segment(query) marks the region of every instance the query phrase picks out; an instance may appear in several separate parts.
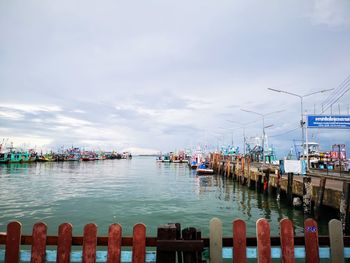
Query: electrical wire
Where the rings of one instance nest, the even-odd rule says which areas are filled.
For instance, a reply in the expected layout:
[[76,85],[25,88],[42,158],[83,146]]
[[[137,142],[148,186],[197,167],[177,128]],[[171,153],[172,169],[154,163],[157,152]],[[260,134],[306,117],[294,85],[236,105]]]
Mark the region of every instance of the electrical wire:
[[278,134],[269,136],[270,137],[276,137],[284,135],[290,133],[299,129],[301,129],[299,127],[297,128],[295,128],[291,130]]
[[334,91],[322,104],[322,113],[323,113],[339,100],[342,97],[350,90],[350,75],[348,75],[344,81],[339,85],[338,86]]
[[322,104],[324,105],[330,102],[336,94],[337,93],[338,93],[343,86],[347,84],[347,83],[350,79],[350,75],[348,75],[342,83],[341,82],[335,90],[334,88],[334,90]]

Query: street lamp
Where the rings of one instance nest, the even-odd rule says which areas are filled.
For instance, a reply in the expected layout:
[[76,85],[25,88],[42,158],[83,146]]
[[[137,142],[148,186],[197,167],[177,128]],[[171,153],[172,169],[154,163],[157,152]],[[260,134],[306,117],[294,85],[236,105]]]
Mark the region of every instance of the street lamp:
[[217,149],[219,152],[220,148],[219,144],[222,139],[222,143],[224,144],[224,134],[222,133],[215,132],[211,132],[213,136],[217,139]]
[[303,95],[301,95],[286,91],[277,89],[269,88],[268,88],[269,90],[281,93],[283,93],[298,97],[300,98],[301,104],[301,119],[300,123],[302,132],[302,139],[303,155],[304,153],[304,142],[305,138],[304,131],[304,127],[303,110],[303,98],[306,97],[310,96],[315,94],[322,93],[333,90],[334,89],[326,89],[318,91]]
[[262,117],[263,131],[262,147],[263,149],[263,161],[265,164],[265,128],[272,127],[269,125],[270,126],[265,126],[265,116],[270,115],[276,113],[282,112],[285,110],[281,110],[267,113],[263,114],[261,114],[261,113],[249,110],[241,109],[241,111],[242,111],[255,114],[258,115]]
[[244,141],[243,141],[244,157],[246,153],[246,138],[245,129],[247,126],[248,125],[254,123],[256,123],[256,121],[252,122],[245,123],[241,123],[236,121],[230,120],[225,120],[231,123],[238,124],[240,127],[241,128],[243,129],[243,137]]
[[219,127],[219,129],[228,130],[232,130],[232,138],[231,143],[233,147],[233,131],[236,129],[232,128]]

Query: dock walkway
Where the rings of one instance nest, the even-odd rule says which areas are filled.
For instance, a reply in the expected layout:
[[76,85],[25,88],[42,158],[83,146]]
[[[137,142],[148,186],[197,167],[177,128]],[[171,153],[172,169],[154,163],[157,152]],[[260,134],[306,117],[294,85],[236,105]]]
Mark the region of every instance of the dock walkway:
[[344,225],[344,231],[350,232],[350,177],[348,172],[338,172],[320,171],[312,169],[305,175],[296,175],[291,173],[281,175],[278,165],[251,162],[249,157],[233,159],[219,154],[211,154],[210,165],[217,174],[223,175],[249,187],[252,187],[265,194],[276,194],[279,200],[282,191],[287,197],[287,202],[292,206],[294,197],[299,197],[302,203],[305,214],[314,215],[317,219],[323,206],[327,206],[339,211],[340,218]]

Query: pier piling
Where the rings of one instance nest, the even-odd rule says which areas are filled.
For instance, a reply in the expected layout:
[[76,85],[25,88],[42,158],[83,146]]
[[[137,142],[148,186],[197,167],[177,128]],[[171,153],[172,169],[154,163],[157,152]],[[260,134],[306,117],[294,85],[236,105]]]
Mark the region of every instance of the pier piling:
[[293,184],[293,173],[289,173],[287,174],[288,178],[287,193],[287,200],[290,205],[294,204],[293,203],[293,188],[292,190]]
[[276,198],[278,202],[280,199],[281,182],[281,175],[279,170],[277,169],[275,170],[276,178],[276,193],[277,197]]
[[343,182],[343,191],[340,203],[340,219],[342,223],[344,233],[349,233],[350,231],[350,200],[349,202],[350,196],[350,182]]
[[311,215],[312,201],[312,191],[311,178],[310,176],[306,176],[304,177],[303,178],[303,208],[304,214],[307,218],[308,217]]
[[320,215],[320,210],[322,206],[324,194],[326,182],[326,178],[325,177],[321,177],[320,179],[319,190],[317,196],[317,198],[315,204],[315,215],[316,219],[319,219]]

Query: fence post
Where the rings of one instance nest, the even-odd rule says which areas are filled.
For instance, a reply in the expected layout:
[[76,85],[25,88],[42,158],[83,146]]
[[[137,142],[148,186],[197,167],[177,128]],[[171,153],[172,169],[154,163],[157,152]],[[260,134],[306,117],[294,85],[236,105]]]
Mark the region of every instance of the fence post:
[[266,219],[260,218],[256,223],[256,230],[258,254],[257,256],[258,258],[258,263],[270,263],[272,262],[271,251],[270,228],[269,224]]
[[133,238],[132,257],[132,263],[144,263],[146,258],[146,227],[144,224],[140,223],[133,226]]
[[233,221],[233,258],[235,263],[245,263],[247,258],[246,253],[246,222],[240,219],[237,219]]
[[[175,223],[176,229],[176,240],[180,240],[182,239],[181,236],[181,224],[179,223]],[[177,251],[177,261],[178,263],[182,263],[183,259],[182,258],[182,251]]]
[[46,250],[46,243],[47,227],[45,223],[39,222],[34,225],[33,228],[32,238],[33,238],[31,254],[31,262],[40,263],[44,263],[45,262]]
[[68,263],[70,262],[70,258],[72,241],[72,225],[69,223],[64,223],[59,226],[58,231],[58,236],[57,253],[56,262],[59,263]]
[[339,220],[333,219],[331,220],[330,220],[328,224],[329,228],[330,248],[331,252],[331,262],[334,263],[344,263],[344,242],[343,237],[342,224]]
[[213,263],[221,263],[222,261],[222,224],[221,220],[217,218],[213,218],[210,222],[210,262]]
[[[160,240],[176,240],[177,238],[177,229],[176,224],[166,224],[164,225],[160,225],[157,230],[157,241]],[[176,251],[161,251],[157,246],[156,258],[156,262],[159,263],[164,262],[175,263],[176,261]]]
[[108,248],[107,263],[120,263],[121,252],[122,234],[122,229],[121,225],[117,224],[113,224],[109,226],[108,241]]
[[282,255],[282,262],[285,263],[293,263],[295,262],[294,249],[294,232],[293,225],[292,221],[286,218],[280,221],[280,236]]
[[318,231],[318,227],[316,221],[310,218],[309,218],[305,220],[304,225],[304,233],[305,243],[306,263],[320,262],[319,253]]
[[15,221],[8,224],[7,227],[6,245],[5,250],[5,263],[18,263],[20,258],[20,254],[21,236],[21,232],[22,226],[20,222]]
[[96,255],[97,235],[97,225],[92,223],[90,224],[85,225],[84,229],[83,244],[83,249],[82,262],[85,263],[91,263],[96,261]]
[[[182,234],[183,240],[197,240],[197,232],[196,228],[191,227],[182,230]],[[185,251],[187,252],[183,252],[183,262],[186,263],[198,263],[199,261],[197,252],[189,252]]]

